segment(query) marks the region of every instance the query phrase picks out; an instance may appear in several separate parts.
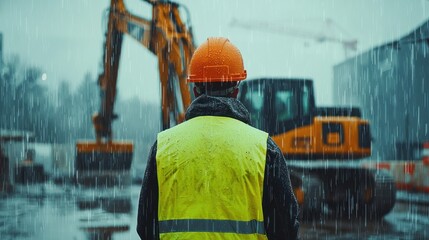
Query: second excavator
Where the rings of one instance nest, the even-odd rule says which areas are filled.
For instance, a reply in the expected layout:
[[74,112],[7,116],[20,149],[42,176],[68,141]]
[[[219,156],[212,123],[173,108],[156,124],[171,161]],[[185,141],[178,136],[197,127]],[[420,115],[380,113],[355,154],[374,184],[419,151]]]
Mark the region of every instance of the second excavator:
[[240,87],[239,98],[250,112],[252,124],[256,127],[269,133],[280,148],[288,162],[291,173],[291,182],[298,200],[301,204],[303,217],[310,219],[318,218],[323,215],[338,218],[357,218],[378,219],[386,215],[393,207],[395,202],[396,190],[391,176],[381,171],[367,169],[363,168],[357,160],[371,155],[371,137],[368,121],[361,118],[360,108],[322,107],[316,107],[312,80],[306,79],[274,78],[262,78],[243,82]]

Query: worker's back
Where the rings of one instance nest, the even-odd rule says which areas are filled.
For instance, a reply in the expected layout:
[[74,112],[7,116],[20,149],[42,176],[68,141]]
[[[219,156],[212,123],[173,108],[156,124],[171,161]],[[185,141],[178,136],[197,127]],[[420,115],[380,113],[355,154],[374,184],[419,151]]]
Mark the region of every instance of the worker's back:
[[186,239],[210,239],[214,238],[227,239],[231,232],[246,234],[249,239],[264,238],[264,222],[262,207],[262,199],[268,134],[252,127],[238,120],[229,117],[209,116],[201,116],[189,120],[175,127],[160,133],[158,139],[156,160],[159,189],[159,200],[158,215],[160,234],[166,234],[173,238],[180,236]]
[[210,38],[197,49],[192,57],[187,81],[194,84],[193,89],[196,98],[186,111],[185,122],[173,128],[160,133],[150,152],[140,195],[137,230],[141,239],[291,239],[296,239],[299,225],[297,203],[292,191],[286,162],[278,147],[266,133],[250,126],[249,113],[241,102],[237,100],[239,82],[247,77],[240,51],[225,38]]

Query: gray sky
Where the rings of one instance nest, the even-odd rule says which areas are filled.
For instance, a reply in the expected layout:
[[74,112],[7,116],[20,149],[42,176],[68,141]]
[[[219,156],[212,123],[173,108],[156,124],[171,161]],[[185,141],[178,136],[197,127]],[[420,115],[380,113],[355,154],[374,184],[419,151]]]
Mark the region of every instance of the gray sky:
[[[229,26],[233,18],[254,23],[262,21],[293,29],[299,29],[306,32],[318,33],[327,29],[323,23],[323,19],[331,19],[344,30],[334,32],[339,37],[358,40],[358,51],[365,51],[372,47],[405,35],[429,18],[429,0],[423,0],[325,0],[273,0],[267,1],[245,0],[183,0],[179,2],[189,7],[196,43],[200,44],[209,36],[226,36],[241,50],[249,78],[269,76],[306,77],[314,79],[316,90],[316,99],[319,104],[332,104],[332,67],[344,59],[344,51],[341,45],[336,43],[318,43],[314,40],[273,33],[242,29]],[[110,0],[0,0],[0,30],[3,34],[5,58],[15,53],[27,64],[39,66],[45,71],[48,77],[44,83],[55,89],[61,80],[67,80],[74,88],[82,81],[85,73],[89,72],[95,77],[100,71],[104,33],[108,18],[102,19]],[[159,85],[157,67],[157,58],[129,37],[124,40],[118,84],[120,98],[137,97],[145,101],[159,102]],[[126,3],[129,10],[137,15],[147,18],[151,17],[150,6],[137,0],[127,0]]]

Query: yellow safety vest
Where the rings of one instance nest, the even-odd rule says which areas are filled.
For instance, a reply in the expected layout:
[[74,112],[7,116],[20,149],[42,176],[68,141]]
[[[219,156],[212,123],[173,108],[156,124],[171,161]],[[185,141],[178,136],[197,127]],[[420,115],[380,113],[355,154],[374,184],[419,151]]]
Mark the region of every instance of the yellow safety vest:
[[158,134],[156,159],[159,190],[159,199],[158,214],[160,239],[267,239],[265,231],[262,204],[263,187],[268,134],[233,118],[214,116],[200,116],[187,121],[175,127]]

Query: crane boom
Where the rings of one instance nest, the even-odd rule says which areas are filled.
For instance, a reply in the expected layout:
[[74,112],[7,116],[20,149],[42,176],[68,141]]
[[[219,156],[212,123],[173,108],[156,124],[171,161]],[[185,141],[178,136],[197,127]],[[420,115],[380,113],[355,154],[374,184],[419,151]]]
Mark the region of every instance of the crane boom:
[[[285,35],[302,38],[309,39],[313,39],[319,42],[332,42],[337,43],[342,45],[345,51],[349,50],[356,51],[358,41],[355,39],[345,39],[334,36],[324,33],[317,33],[306,30],[299,29],[284,25],[275,24],[267,22],[261,21],[252,21],[252,22],[233,19],[230,24],[233,27],[237,27],[249,30],[255,30],[272,33]],[[333,21],[329,19],[325,21],[328,26],[333,25]]]

